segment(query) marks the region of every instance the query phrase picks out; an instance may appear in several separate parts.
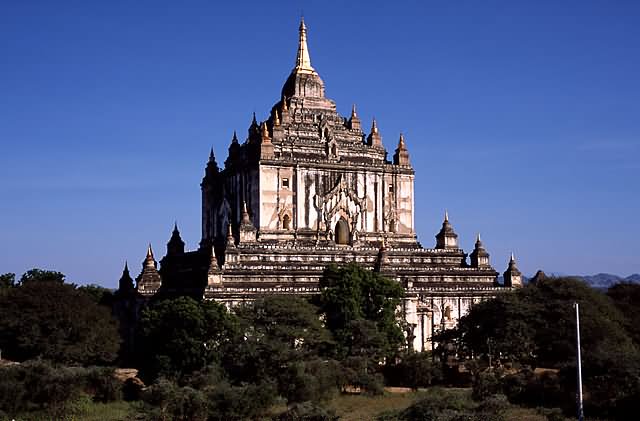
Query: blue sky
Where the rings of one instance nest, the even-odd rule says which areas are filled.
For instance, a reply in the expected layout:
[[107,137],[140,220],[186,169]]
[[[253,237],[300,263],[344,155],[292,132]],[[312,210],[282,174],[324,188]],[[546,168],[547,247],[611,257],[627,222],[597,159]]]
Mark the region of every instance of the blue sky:
[[496,268],[503,272],[512,249],[526,275],[538,270],[578,274],[609,272],[625,275],[640,271],[638,252],[640,197],[640,3],[636,1],[555,1],[275,2],[147,1],[125,2],[48,1],[0,2],[0,272],[18,272],[34,267],[62,270],[71,281],[115,286],[125,258],[136,275],[149,241],[161,258],[175,219],[189,248],[196,248],[200,237],[200,180],[211,145],[222,163],[234,128],[244,138],[253,112],[265,119],[295,61],[298,19],[304,12],[312,62],[325,81],[327,94],[345,116],[354,102],[367,128],[375,115],[387,149],[394,149],[400,132],[404,132],[416,173],[416,226],[422,245],[432,247],[445,207],[465,249],[469,251],[479,230]]

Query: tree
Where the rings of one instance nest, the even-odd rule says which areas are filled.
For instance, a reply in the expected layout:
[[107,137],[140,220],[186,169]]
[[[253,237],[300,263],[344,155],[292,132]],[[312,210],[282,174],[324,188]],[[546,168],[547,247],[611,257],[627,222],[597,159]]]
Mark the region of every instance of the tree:
[[24,273],[21,278],[20,283],[22,285],[31,282],[48,282],[59,283],[61,284],[65,282],[65,275],[59,272],[55,271],[44,270],[35,268]]
[[13,287],[15,284],[15,274],[13,273],[6,273],[4,274],[0,274],[0,290],[2,289],[9,288]]
[[236,326],[235,319],[222,304],[211,301],[196,301],[188,296],[156,302],[145,308],[142,312],[138,328],[136,350],[138,363],[142,376],[148,380],[156,378],[160,375],[177,378],[186,375],[220,359],[224,348],[233,337]]
[[326,269],[320,282],[322,292],[320,300],[322,309],[326,316],[327,328],[332,331],[340,347],[341,354],[354,356],[363,354],[364,349],[368,350],[367,354],[372,357],[389,356],[397,352],[404,343],[404,336],[396,313],[403,296],[403,290],[400,285],[374,272],[363,269],[354,262],[340,269],[333,264]]
[[87,284],[89,285],[80,286],[78,289],[86,294],[95,302],[102,305],[111,306],[113,299],[113,293],[110,289],[94,284]]
[[606,295],[611,298],[614,304],[620,311],[624,318],[624,325],[626,329],[630,334],[635,344],[640,347],[640,285],[633,283],[623,282],[614,285],[609,288]]
[[575,344],[576,330],[574,302],[580,303],[581,337],[584,387],[588,398],[585,404],[598,413],[604,414],[616,407],[618,403],[640,394],[640,352],[625,330],[625,318],[609,297],[574,278],[547,278],[525,287],[512,294],[500,296],[472,307],[468,315],[461,319],[457,328],[441,336],[440,340],[449,339],[457,345],[458,354],[467,358],[480,357],[487,361],[490,354],[493,362],[499,363],[508,360],[516,364],[560,369],[560,381],[564,389],[575,389]]
[[109,309],[98,305],[73,285],[63,284],[64,275],[57,272],[50,272],[34,269],[23,275],[20,285],[10,289],[0,297],[0,347],[3,351],[3,357],[20,361],[35,358],[49,359],[59,363],[92,364],[104,364],[113,361],[119,348],[119,337],[116,323],[111,316]]
[[226,355],[224,365],[234,381],[254,383],[272,381],[276,382],[278,393],[290,402],[300,402],[308,400],[321,400],[337,388],[337,374],[339,370],[334,362],[318,358],[327,354],[333,346],[330,333],[322,326],[318,308],[303,298],[290,296],[269,296],[237,309],[236,313],[240,320],[241,328],[233,346],[233,352]]

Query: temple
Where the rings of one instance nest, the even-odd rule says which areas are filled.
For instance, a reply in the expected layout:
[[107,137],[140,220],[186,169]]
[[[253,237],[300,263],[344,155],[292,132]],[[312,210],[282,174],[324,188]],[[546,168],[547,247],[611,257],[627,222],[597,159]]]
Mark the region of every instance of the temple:
[[431,338],[436,330],[451,327],[474,303],[521,285],[521,276],[512,257],[501,285],[479,235],[469,256],[460,247],[457,236],[446,212],[433,248],[424,248],[417,239],[414,222],[414,172],[408,148],[411,141],[399,133],[396,147],[390,159],[375,119],[368,133],[364,132],[355,105],[347,118],[337,112],[335,102],[325,96],[325,84],[311,63],[305,23],[301,21],[295,66],[286,80],[277,101],[269,111],[265,120],[259,122],[254,114],[244,142],[233,134],[223,168],[219,166],[212,149],[202,181],[202,232],[198,250],[186,251],[176,224],[158,271],[150,245],[134,290],[128,277],[121,287],[143,299],[165,295],[185,295],[224,302],[230,306],[268,294],[290,294],[309,295],[317,293],[319,280],[327,265],[354,262],[383,274],[403,285],[406,294],[402,311],[408,326],[407,334],[408,346],[418,351],[432,349]]

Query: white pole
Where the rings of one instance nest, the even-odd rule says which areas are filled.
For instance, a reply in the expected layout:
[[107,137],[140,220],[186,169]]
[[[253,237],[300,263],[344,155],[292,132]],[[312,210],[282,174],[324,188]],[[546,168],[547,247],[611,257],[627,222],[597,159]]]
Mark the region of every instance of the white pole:
[[574,305],[576,311],[576,315],[577,351],[577,373],[578,391],[577,395],[578,417],[578,421],[584,421],[583,403],[582,380],[581,356],[580,335],[579,303],[578,305],[577,301]]

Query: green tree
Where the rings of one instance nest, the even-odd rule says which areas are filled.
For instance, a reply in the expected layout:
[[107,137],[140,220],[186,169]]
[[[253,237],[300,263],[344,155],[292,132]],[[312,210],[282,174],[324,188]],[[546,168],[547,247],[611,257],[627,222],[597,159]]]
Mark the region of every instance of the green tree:
[[375,358],[392,355],[398,351],[404,343],[404,336],[396,313],[403,296],[403,289],[399,284],[374,272],[364,269],[354,262],[344,267],[330,266],[326,269],[320,282],[322,292],[320,300],[322,309],[326,316],[327,327],[332,331],[339,345],[341,354],[355,356],[365,354]]
[[[59,363],[92,364],[104,364],[113,361],[119,348],[120,341],[116,323],[111,316],[109,309],[98,305],[73,285],[65,284],[59,280],[65,278],[61,273],[40,271],[36,269],[28,272],[22,278],[21,284],[0,296],[0,347],[3,351],[3,357],[20,361],[35,358],[49,359]],[[41,273],[46,276],[40,278]]]
[[3,274],[0,274],[0,290],[7,288],[13,287],[15,284],[15,274],[13,273],[7,273]]
[[136,348],[137,358],[141,373],[147,380],[153,380],[160,375],[177,378],[203,368],[208,364],[219,360],[225,347],[230,341],[236,328],[236,321],[223,305],[212,301],[196,301],[188,296],[164,300],[152,304],[143,310],[139,321]]
[[615,305],[620,311],[624,319],[624,326],[636,345],[640,345],[640,284],[623,282],[614,285],[608,289],[607,294],[613,301]]
[[580,303],[582,356],[584,385],[588,398],[585,404],[597,413],[605,415],[631,396],[639,396],[640,356],[639,350],[624,330],[625,318],[610,298],[575,278],[547,278],[518,290],[512,294],[500,296],[472,307],[468,315],[461,319],[457,328],[443,335],[437,340],[454,342],[457,346],[458,354],[467,358],[480,357],[487,363],[489,355],[494,364],[507,360],[517,364],[561,369],[559,378],[563,389],[575,389],[575,344],[576,330],[574,302]]
[[113,299],[113,293],[110,289],[94,284],[90,284],[78,287],[78,289],[88,295],[92,300],[98,304],[104,305],[111,306]]
[[241,328],[232,352],[226,355],[224,365],[234,381],[255,383],[270,381],[275,382],[278,392],[290,402],[299,402],[309,400],[321,400],[336,390],[338,369],[335,362],[320,358],[333,348],[330,334],[322,325],[318,308],[302,298],[290,296],[269,296],[237,309],[236,313],[241,321]]
[[59,272],[55,271],[44,270],[35,268],[28,271],[23,274],[20,280],[20,284],[23,285],[30,282],[48,282],[59,283],[61,284],[65,282],[65,275]]

